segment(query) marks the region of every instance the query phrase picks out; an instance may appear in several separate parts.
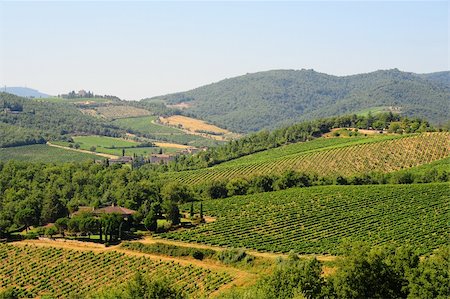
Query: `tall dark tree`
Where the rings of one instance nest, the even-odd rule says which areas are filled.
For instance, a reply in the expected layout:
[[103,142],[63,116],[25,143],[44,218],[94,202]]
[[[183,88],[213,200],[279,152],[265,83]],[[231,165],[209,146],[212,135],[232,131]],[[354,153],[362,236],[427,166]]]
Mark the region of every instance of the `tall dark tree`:
[[48,190],[45,196],[43,203],[41,216],[41,220],[43,224],[49,223],[53,223],[58,219],[64,217],[68,215],[68,210],[66,206],[59,198],[58,191],[52,188]]
[[168,200],[165,200],[163,203],[163,209],[166,215],[166,219],[170,221],[171,221],[172,225],[176,225],[180,224],[180,214],[179,210],[178,205],[176,202]]
[[38,220],[36,219],[36,215],[34,210],[30,208],[25,208],[20,210],[15,214],[14,221],[18,226],[25,226],[26,231],[28,231],[28,228],[32,225],[38,224]]
[[157,230],[157,224],[158,214],[157,210],[153,207],[152,207],[145,218],[144,219],[144,224],[148,231],[153,231],[153,232]]

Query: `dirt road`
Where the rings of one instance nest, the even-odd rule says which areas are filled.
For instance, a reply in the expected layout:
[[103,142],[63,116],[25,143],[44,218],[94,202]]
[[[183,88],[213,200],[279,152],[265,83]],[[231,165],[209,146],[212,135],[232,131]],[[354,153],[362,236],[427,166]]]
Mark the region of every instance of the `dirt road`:
[[47,145],[50,146],[67,150],[70,150],[83,153],[92,154],[102,157],[108,158],[111,159],[116,159],[119,157],[114,155],[101,153],[93,152],[85,150],[72,148],[62,146],[50,143],[51,142],[47,142]]

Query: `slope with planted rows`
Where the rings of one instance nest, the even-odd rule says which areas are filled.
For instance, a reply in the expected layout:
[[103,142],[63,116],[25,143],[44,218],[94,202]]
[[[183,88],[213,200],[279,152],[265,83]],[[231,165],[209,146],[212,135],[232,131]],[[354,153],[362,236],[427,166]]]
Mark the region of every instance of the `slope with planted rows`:
[[[448,157],[450,153],[449,143],[450,133],[423,133],[416,135],[410,135],[399,138],[394,137],[359,139],[354,142],[343,141],[343,144],[332,144],[332,141],[314,141],[319,143],[311,143],[307,142],[300,145],[293,145],[280,150],[276,149],[266,153],[261,153],[209,168],[168,174],[167,176],[178,181],[193,185],[218,180],[225,180],[240,177],[246,178],[257,175],[279,174],[291,170],[300,171],[325,176],[348,176],[370,172],[390,172],[425,164]],[[291,151],[289,147],[296,147],[296,152]],[[325,144],[330,142],[329,147]]]
[[[394,185],[344,186],[333,186],[302,188],[215,200],[202,201],[204,213],[217,217],[216,221],[187,230],[162,234],[164,238],[224,246],[249,248],[263,251],[286,252],[293,250],[300,253],[331,254],[339,253],[339,246],[346,241],[364,241],[373,245],[392,243],[399,245],[410,244],[423,253],[428,252],[442,244],[448,244],[448,216],[450,212],[450,184],[446,183],[434,184]],[[188,210],[190,205],[183,207]]]

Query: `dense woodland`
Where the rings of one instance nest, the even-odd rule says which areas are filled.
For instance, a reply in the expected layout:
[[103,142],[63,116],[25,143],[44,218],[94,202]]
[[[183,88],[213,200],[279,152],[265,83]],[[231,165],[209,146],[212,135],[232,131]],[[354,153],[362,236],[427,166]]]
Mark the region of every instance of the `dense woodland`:
[[[53,103],[26,99],[2,92],[0,95],[0,124],[7,129],[1,131],[0,147],[14,146],[28,144],[41,143],[45,140],[65,140],[70,137],[69,134],[83,133],[116,137],[122,135],[124,131],[109,123],[83,114],[74,106],[61,103]],[[16,126],[18,130],[14,133],[11,128],[5,126]]]
[[395,109],[399,108],[404,115],[426,118],[435,124],[448,122],[448,99],[450,95],[450,87],[448,83],[449,72],[421,75],[404,72],[394,69],[350,76],[338,77],[316,72],[312,70],[277,70],[244,75],[194,89],[190,91],[162,96],[151,100],[163,100],[170,104],[186,102],[192,105],[185,112],[236,132],[251,132],[266,128],[273,129],[290,123],[357,112],[371,108],[382,107]]

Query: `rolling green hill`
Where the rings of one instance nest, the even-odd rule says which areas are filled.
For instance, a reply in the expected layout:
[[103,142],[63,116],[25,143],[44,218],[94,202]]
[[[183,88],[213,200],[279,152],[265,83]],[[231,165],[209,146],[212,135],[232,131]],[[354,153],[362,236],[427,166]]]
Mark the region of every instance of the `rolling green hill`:
[[[8,93],[0,92],[0,124],[8,129],[1,135],[5,134],[4,139],[0,140],[0,147],[14,146],[26,144],[41,143],[45,140],[63,140],[69,138],[71,134],[76,134],[85,133],[109,136],[120,136],[126,132],[119,129],[115,126],[103,120],[83,114],[72,104],[48,102],[37,100],[32,100],[19,97]],[[18,129],[16,133],[11,130],[11,126]]]
[[112,121],[112,124],[121,128],[130,133],[156,140],[194,146],[214,146],[222,143],[201,136],[189,134],[177,128],[162,125],[155,123],[157,116],[145,116],[141,117],[123,118]]
[[[292,250],[302,253],[336,253],[341,243],[347,241],[365,241],[372,245],[391,243],[412,245],[423,253],[429,252],[440,245],[448,243],[448,214],[450,210],[450,184],[438,184],[351,186],[334,186],[303,188],[215,200],[202,201],[204,214],[217,217],[216,221],[189,230],[165,233],[161,237],[222,246],[250,248],[264,251],[285,252]],[[185,211],[189,210],[190,204],[184,206]]]
[[101,158],[93,154],[82,153],[64,149],[52,147],[44,144],[37,144],[35,145],[31,145],[15,147],[4,148],[0,148],[0,162],[5,162],[12,160],[31,162],[53,163],[70,162],[79,162],[97,160]]
[[211,181],[229,180],[235,178],[248,178],[259,175],[281,174],[289,170],[301,171],[322,176],[348,176],[373,172],[392,172],[428,163],[449,157],[449,133],[424,133],[418,135],[396,136],[382,136],[367,138],[348,139],[344,138],[328,139],[319,139],[312,141],[290,145],[265,151],[220,164],[210,168],[179,172],[168,173],[165,177],[192,185],[196,185]]
[[316,72],[312,70],[277,70],[250,74],[225,80],[188,91],[154,98],[145,101],[163,100],[168,104],[186,103],[188,107],[185,112],[236,132],[256,131],[265,128],[274,128],[289,123],[356,112],[374,107],[399,111],[405,115],[424,117],[434,123],[441,123],[447,121],[449,117],[448,100],[450,96],[450,89],[445,83],[449,72],[421,75],[404,72],[395,69],[377,71],[371,73],[339,77]]
[[98,253],[91,251],[82,251],[57,248],[50,248],[31,246],[17,246],[0,244],[0,288],[16,286],[20,298],[94,298],[86,295],[92,295],[102,290],[122,286],[128,280],[132,279],[137,271],[144,275],[149,275],[153,277],[159,274],[172,279],[187,293],[195,298],[209,295],[220,287],[233,281],[233,277],[226,273],[214,271],[192,265],[184,266],[178,263],[151,259],[146,257],[130,256],[114,251]]

